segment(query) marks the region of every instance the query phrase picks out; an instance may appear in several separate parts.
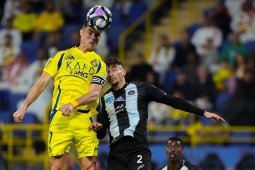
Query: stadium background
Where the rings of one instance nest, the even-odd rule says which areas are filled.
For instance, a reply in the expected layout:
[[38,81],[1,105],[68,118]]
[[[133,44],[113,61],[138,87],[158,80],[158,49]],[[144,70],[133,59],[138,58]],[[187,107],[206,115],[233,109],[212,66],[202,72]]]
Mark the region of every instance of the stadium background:
[[[21,125],[13,123],[12,115],[25,97],[32,84],[36,81],[41,70],[40,64],[45,62],[48,57],[57,50],[61,50],[77,44],[79,39],[76,33],[81,26],[89,7],[99,4],[107,6],[113,13],[113,24],[105,33],[102,38],[102,42],[96,51],[103,57],[116,56],[123,61],[128,71],[127,80],[145,81],[159,86],[170,94],[179,96],[203,108],[220,114],[226,119],[227,123],[221,124],[172,109],[167,109],[162,105],[158,105],[153,102],[150,106],[150,117],[148,123],[148,134],[152,152],[152,157],[156,168],[166,163],[166,157],[164,153],[165,143],[169,136],[180,136],[185,142],[185,159],[202,166],[203,170],[210,169],[235,169],[246,170],[245,166],[255,170],[254,160],[255,146],[254,148],[255,119],[253,115],[255,111],[254,105],[255,98],[254,87],[254,56],[255,39],[251,36],[241,39],[242,50],[236,52],[243,54],[248,61],[244,64],[223,57],[223,52],[231,43],[231,33],[238,31],[243,35],[245,29],[251,29],[249,20],[247,28],[242,21],[234,29],[231,25],[232,21],[238,17],[239,11],[244,2],[248,5],[250,17],[254,18],[254,1],[237,0],[224,0],[220,1],[208,0],[132,0],[93,0],[57,0],[49,2],[59,13],[55,16],[55,22],[62,21],[52,27],[43,29],[44,23],[37,20],[46,8],[44,1],[36,0],[6,0],[1,2],[1,27],[0,31],[1,41],[0,58],[8,56],[4,51],[8,46],[11,60],[1,60],[0,102],[1,140],[0,169],[13,169],[17,170],[30,169],[48,169],[49,165],[46,147],[50,96],[51,88],[47,89],[29,111]],[[222,39],[218,45],[203,44],[203,49],[196,46],[195,57],[188,52],[194,52],[194,48],[187,49],[184,60],[176,61],[178,48],[180,53],[184,32],[190,35],[189,43],[199,28],[205,27],[204,19],[214,21],[213,27],[223,34]],[[160,51],[161,47],[175,52],[173,61],[163,59],[167,64],[162,78],[161,70],[154,64],[161,61],[151,60],[152,53]],[[211,86],[199,86],[195,80],[199,77],[197,73],[203,64],[209,73],[208,79],[212,82]],[[108,148],[107,138],[100,143],[98,169],[104,169]],[[32,16],[30,20],[16,19],[27,4],[31,5]],[[80,169],[73,151],[68,162],[69,169]],[[12,45],[6,45],[7,34],[11,36]],[[31,25],[30,31],[22,32],[24,25]],[[8,22],[13,22],[15,30],[6,26]],[[228,9],[231,15],[227,15],[224,9]],[[210,59],[211,56],[217,56],[217,60]],[[252,75],[246,83],[247,74]],[[208,55],[209,62],[203,61]],[[225,61],[229,61],[228,68]],[[16,37],[22,37],[21,41]],[[161,44],[162,38],[165,44]],[[110,86],[106,85],[105,90]]]

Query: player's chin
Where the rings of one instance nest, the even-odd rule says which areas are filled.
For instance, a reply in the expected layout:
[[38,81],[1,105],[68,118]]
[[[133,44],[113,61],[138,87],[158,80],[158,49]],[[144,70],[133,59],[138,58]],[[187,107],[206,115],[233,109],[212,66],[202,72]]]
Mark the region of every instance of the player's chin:
[[88,51],[94,51],[95,49],[95,47],[90,47],[89,46]]
[[113,86],[117,85],[117,81],[109,81],[109,84]]
[[92,43],[88,45],[90,46],[87,48],[91,51],[94,51],[95,47],[96,49],[96,44]]

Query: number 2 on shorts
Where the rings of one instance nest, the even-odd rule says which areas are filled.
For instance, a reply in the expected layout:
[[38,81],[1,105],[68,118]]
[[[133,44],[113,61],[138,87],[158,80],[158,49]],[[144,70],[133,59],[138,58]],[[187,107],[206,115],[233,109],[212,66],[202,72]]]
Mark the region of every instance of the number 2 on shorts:
[[138,158],[137,163],[142,163],[142,155],[137,155]]

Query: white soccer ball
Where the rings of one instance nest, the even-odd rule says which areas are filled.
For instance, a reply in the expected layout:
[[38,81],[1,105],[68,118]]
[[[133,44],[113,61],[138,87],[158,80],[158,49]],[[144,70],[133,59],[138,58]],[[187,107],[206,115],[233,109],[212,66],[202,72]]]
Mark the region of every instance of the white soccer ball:
[[112,22],[112,14],[110,10],[107,7],[98,5],[93,7],[88,11],[87,16],[87,21],[89,26],[98,31],[103,31],[110,27],[110,26]]

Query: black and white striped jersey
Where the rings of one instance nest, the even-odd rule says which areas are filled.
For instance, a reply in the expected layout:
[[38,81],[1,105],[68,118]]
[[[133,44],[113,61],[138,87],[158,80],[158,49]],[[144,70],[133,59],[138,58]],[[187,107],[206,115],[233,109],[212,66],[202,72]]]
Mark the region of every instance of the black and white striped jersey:
[[147,130],[148,106],[148,103],[153,100],[154,101],[159,101],[164,94],[166,93],[159,89],[154,86],[144,83],[138,82],[140,83],[127,83],[122,89],[116,90],[110,89],[103,95],[101,99],[102,105],[102,109],[98,116],[98,122],[102,123],[104,128],[108,129],[110,137],[111,144],[120,138],[124,136],[131,136],[138,140],[143,142],[147,142],[146,132]]
[[147,135],[146,136],[147,129],[148,107],[149,102],[153,101],[166,104],[175,108],[178,109],[197,114],[202,116],[204,114],[204,110],[200,109],[185,101],[180,98],[168,95],[160,89],[152,85],[146,83],[140,82],[134,83],[126,83],[124,87],[118,90],[110,89],[101,97],[102,109],[100,113],[98,114],[97,119],[98,122],[103,124],[103,128],[97,132],[97,136],[99,139],[104,138],[107,128],[110,136],[110,143],[112,144],[122,137],[125,136],[131,136],[140,141],[145,142],[148,146]]

